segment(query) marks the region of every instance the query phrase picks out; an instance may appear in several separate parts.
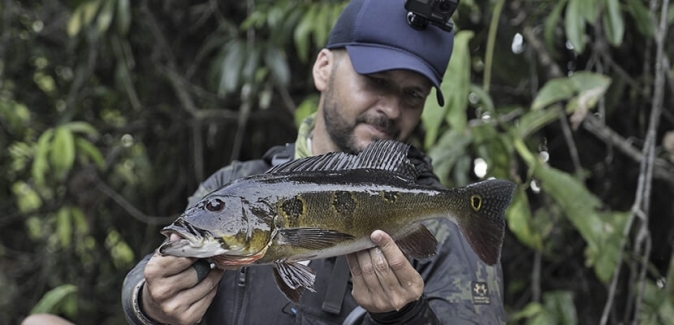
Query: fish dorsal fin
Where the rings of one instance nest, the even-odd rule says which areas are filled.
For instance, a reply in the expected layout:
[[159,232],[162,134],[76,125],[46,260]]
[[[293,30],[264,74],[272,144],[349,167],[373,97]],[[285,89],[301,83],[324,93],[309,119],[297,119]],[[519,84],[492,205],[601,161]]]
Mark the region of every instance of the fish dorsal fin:
[[369,145],[360,153],[356,155],[343,152],[333,152],[321,155],[294,160],[271,168],[267,173],[277,173],[311,171],[334,171],[356,169],[376,169],[390,171],[410,179],[416,179],[418,173],[416,167],[408,160],[407,155],[410,145],[394,140],[376,140]]

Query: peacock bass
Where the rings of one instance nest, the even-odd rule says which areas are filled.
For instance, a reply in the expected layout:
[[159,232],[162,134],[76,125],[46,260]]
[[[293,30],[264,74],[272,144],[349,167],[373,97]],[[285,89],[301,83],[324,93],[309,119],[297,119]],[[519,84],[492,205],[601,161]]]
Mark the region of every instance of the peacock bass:
[[340,152],[334,152],[292,161],[274,167],[265,173],[238,179],[207,195],[161,232],[168,238],[175,232],[184,239],[163,243],[159,253],[176,256],[204,258],[221,267],[272,264],[278,288],[291,300],[297,302],[304,289],[312,290],[315,275],[309,267],[298,262],[347,254],[374,247],[369,235],[375,230],[380,229],[390,234],[404,253],[410,257],[421,259],[434,255],[438,241],[420,221],[436,218],[446,218],[456,223],[472,248],[482,261],[491,266],[499,261],[504,233],[504,213],[512,198],[515,184],[509,181],[493,179],[458,188],[440,189],[415,183],[418,171],[407,157],[408,145],[392,140],[377,140],[356,155]]

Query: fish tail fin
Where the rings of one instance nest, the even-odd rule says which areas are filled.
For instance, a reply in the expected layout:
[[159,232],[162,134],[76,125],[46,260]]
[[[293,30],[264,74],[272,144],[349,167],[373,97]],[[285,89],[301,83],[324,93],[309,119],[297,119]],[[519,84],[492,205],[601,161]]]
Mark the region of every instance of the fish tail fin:
[[468,200],[468,205],[462,204],[463,210],[456,219],[458,225],[462,233],[474,251],[482,261],[489,265],[493,265],[499,262],[504,235],[505,225],[505,212],[511,202],[516,185],[510,181],[491,179],[466,186],[457,190],[464,193],[460,196],[462,200]]

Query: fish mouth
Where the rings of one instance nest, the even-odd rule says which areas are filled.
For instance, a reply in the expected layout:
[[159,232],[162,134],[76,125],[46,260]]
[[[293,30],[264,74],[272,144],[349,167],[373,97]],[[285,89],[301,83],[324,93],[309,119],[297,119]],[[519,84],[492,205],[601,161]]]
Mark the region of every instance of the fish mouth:
[[160,232],[169,239],[173,233],[181,237],[181,239],[173,241],[165,241],[159,248],[159,252],[163,255],[170,255],[182,257],[211,258],[210,257],[226,254],[236,255],[236,252],[226,246],[224,242],[215,237],[211,232],[197,228],[186,222],[182,218],[178,218],[175,222],[168,226],[164,227]]

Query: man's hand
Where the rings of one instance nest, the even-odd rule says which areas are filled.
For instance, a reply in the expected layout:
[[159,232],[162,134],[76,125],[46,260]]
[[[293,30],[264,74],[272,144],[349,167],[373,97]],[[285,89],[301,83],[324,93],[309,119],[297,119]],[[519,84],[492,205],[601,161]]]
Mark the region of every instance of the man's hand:
[[423,293],[424,285],[423,278],[413,267],[389,235],[379,229],[371,233],[371,239],[377,247],[347,255],[347,258],[352,276],[353,286],[352,294],[356,302],[367,311],[373,313],[380,313],[399,310],[409,303],[418,300]]
[[[144,270],[144,275],[146,280],[142,294],[142,308],[144,313],[157,322],[169,324],[195,324],[199,322],[210,305],[217,291],[218,285],[224,271],[216,268],[212,269],[203,280],[199,283],[196,269],[192,265],[197,259],[183,257],[163,256],[157,252],[148,262]],[[172,234],[170,241],[180,239],[179,235]]]

